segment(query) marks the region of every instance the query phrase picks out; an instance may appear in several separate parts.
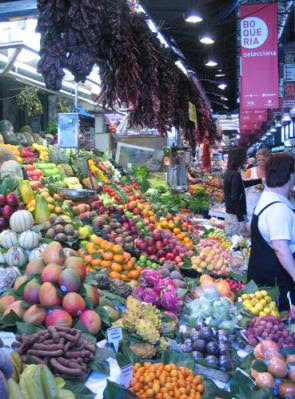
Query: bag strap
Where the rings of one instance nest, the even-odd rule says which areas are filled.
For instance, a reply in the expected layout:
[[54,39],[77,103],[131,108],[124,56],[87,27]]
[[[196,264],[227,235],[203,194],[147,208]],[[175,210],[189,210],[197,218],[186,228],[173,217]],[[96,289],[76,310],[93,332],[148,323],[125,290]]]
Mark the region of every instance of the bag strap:
[[273,205],[277,203],[283,203],[280,201],[275,201],[267,205],[261,210],[257,216],[259,217],[266,209]]

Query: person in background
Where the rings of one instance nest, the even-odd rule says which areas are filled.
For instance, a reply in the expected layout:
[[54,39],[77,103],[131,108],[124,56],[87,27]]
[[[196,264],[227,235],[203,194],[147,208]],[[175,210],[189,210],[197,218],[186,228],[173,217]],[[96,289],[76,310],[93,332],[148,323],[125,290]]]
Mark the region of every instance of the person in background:
[[227,169],[224,175],[224,193],[226,209],[225,220],[225,232],[228,236],[237,235],[245,235],[247,231],[246,226],[246,221],[247,209],[246,202],[245,187],[249,187],[253,185],[261,184],[261,179],[250,180],[243,182],[241,174],[241,171],[246,161],[246,151],[243,147],[238,147],[229,151]]
[[[265,179],[265,164],[267,160],[270,156],[270,151],[266,148],[262,148],[257,151],[256,156],[256,166],[250,168],[245,171],[244,176],[244,180],[261,179]],[[247,214],[248,224],[250,230],[251,221],[254,211],[262,192],[263,186],[253,186],[246,189]]]
[[[248,281],[253,280],[260,286],[273,286],[278,285],[280,291],[279,302],[279,306],[280,310],[286,310],[290,309],[288,298],[288,291],[292,304],[295,304],[295,219],[295,209],[288,199],[288,195],[290,188],[295,184],[295,160],[287,153],[276,154],[271,156],[266,163],[265,170],[266,186],[259,200],[253,215],[251,227],[251,249],[248,268]],[[295,306],[291,305],[291,312],[294,317]]]

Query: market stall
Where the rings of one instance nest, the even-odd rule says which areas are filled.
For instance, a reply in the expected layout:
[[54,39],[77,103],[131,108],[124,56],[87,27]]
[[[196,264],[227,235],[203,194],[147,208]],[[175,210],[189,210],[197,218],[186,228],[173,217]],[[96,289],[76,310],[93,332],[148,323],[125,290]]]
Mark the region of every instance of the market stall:
[[[246,277],[251,242],[241,236],[227,237],[223,229],[223,205],[222,175],[225,164],[220,149],[221,133],[213,120],[210,103],[196,76],[188,72],[175,54],[175,47],[164,43],[158,31],[150,28],[149,17],[134,3],[122,0],[97,3],[91,1],[66,3],[38,2],[39,18],[33,24],[41,36],[41,47],[36,50],[24,43],[12,43],[14,28],[7,27],[8,37],[0,46],[1,79],[12,79],[23,83],[1,109],[0,140],[0,399],[131,399],[186,399],[245,398],[262,399],[295,397],[294,358],[294,325],[288,314],[280,312],[277,306],[278,288],[259,287]],[[16,90],[15,82],[5,87]]]

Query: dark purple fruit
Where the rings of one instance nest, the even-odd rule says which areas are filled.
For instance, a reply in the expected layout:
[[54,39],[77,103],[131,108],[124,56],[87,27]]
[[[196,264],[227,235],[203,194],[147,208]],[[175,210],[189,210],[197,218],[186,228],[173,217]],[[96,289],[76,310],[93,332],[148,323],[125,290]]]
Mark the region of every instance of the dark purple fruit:
[[199,351],[193,351],[192,354],[193,356],[195,361],[197,361],[204,358],[203,353]]
[[216,356],[212,355],[209,355],[205,357],[205,359],[208,365],[212,367],[216,367],[218,364],[218,360]]
[[212,339],[213,335],[213,330],[209,327],[203,327],[201,330],[201,338],[207,341],[210,341]]
[[210,341],[206,346],[206,350],[209,355],[216,355],[218,352],[218,344],[214,341]]
[[228,352],[229,348],[228,344],[224,343],[220,343],[219,346],[219,354],[222,355],[226,355]]
[[232,367],[232,363],[230,357],[226,355],[221,355],[219,359],[219,365],[221,369],[225,371],[229,371]]
[[199,340],[194,341],[193,345],[193,349],[196,351],[204,352],[206,348],[206,341],[202,339],[197,339]]

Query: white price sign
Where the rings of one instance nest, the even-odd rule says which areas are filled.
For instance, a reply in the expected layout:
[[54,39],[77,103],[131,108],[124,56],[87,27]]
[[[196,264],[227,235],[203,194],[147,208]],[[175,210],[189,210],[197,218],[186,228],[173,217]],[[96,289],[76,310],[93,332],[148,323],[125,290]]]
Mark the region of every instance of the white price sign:
[[115,351],[118,352],[120,343],[122,340],[123,336],[121,327],[116,327],[118,328],[109,328],[107,331],[107,335],[108,343],[113,344]]
[[133,377],[133,367],[132,363],[121,368],[121,371],[120,384],[126,387],[127,388],[129,388],[131,382]]
[[2,342],[4,347],[9,347],[9,349],[14,341],[15,343],[15,334],[10,332],[1,332],[0,335],[0,339]]

